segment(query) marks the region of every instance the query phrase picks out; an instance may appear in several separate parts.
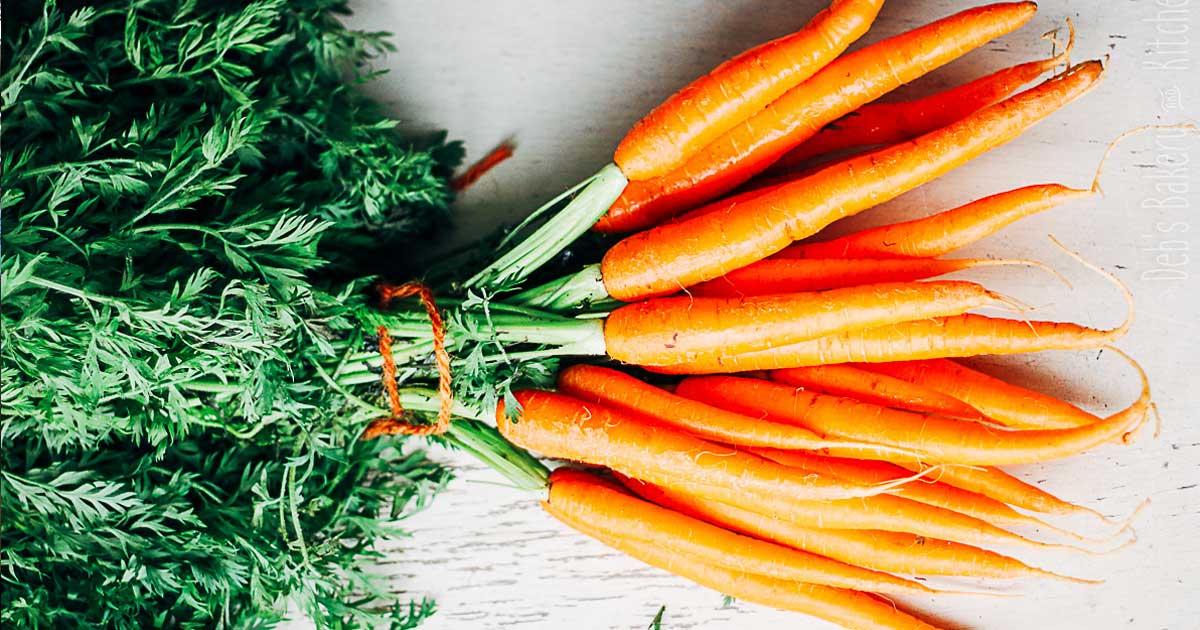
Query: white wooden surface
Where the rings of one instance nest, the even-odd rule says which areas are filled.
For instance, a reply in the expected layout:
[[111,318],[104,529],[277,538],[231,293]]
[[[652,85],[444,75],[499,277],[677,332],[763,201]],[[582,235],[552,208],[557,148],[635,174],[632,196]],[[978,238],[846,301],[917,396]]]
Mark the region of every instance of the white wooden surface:
[[[1109,326],[1121,318],[1121,301],[1115,290],[1055,250],[1043,236],[1051,232],[1127,282],[1137,295],[1138,322],[1121,344],[1143,361],[1152,379],[1164,422],[1162,436],[1127,447],[1105,447],[1083,457],[1015,470],[1023,478],[1114,515],[1125,515],[1147,496],[1154,501],[1139,523],[1140,544],[1105,557],[1020,553],[1035,564],[1108,580],[1100,586],[1021,582],[1019,600],[944,596],[908,602],[942,619],[947,627],[1186,630],[1200,627],[1200,364],[1199,198],[1200,142],[1143,135],[1124,143],[1103,176],[1106,198],[1062,207],[1015,225],[967,252],[972,255],[1029,256],[1054,264],[1072,277],[1073,290],[1032,272],[981,272],[972,276],[1038,307],[1038,314]],[[506,138],[516,139],[517,154],[465,194],[457,211],[461,240],[501,220],[512,220],[607,162],[623,130],[670,92],[734,52],[796,28],[826,3],[816,0],[671,2],[550,0],[399,2],[358,0],[353,25],[395,32],[399,51],[380,62],[393,72],[369,88],[413,129],[447,128],[466,142],[473,160]],[[441,610],[426,628],[643,628],[665,604],[664,628],[828,628],[815,620],[743,603],[724,608],[721,596],[620,555],[544,516],[533,497],[496,485],[496,477],[460,456],[438,454],[461,466],[461,477],[430,509],[406,522],[413,536],[393,546],[379,570],[389,576],[398,597],[433,597]],[[1085,187],[1108,140],[1134,125],[1195,119],[1200,101],[1200,4],[1186,0],[1130,1],[1045,0],[1031,25],[904,89],[900,94],[923,94],[1048,52],[1039,35],[1072,16],[1079,31],[1076,59],[1113,55],[1105,85],[1021,138],[943,179],[831,229],[835,232],[919,215],[1024,184],[1053,181]],[[1130,371],[1111,356],[1057,354],[1010,359],[986,364],[1011,378],[1055,382],[1055,392],[1100,411],[1125,404],[1136,395]],[[942,0],[892,0],[867,39],[873,41],[972,4]],[[1184,7],[1172,14],[1159,4]]]

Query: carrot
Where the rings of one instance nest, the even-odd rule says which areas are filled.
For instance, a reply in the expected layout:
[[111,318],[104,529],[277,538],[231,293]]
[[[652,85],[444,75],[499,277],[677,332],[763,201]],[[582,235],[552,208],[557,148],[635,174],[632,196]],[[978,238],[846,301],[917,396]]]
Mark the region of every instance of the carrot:
[[795,423],[827,436],[871,442],[921,452],[929,461],[950,464],[991,465],[1036,463],[1077,454],[1123,436],[1142,424],[1148,415],[1150,400],[1149,383],[1139,365],[1132,363],[1142,380],[1142,393],[1131,406],[1097,423],[1069,429],[1006,431],[980,424],[886,408],[846,398],[825,395],[763,380],[720,376],[687,378],[677,386],[677,394],[743,414],[757,413],[776,422]]
[[778,252],[793,241],[809,236],[834,221],[890,199],[935,178],[990,149],[1007,142],[1038,121],[1092,88],[1103,75],[1101,63],[1087,62],[1062,75],[946,127],[904,143],[834,165],[809,177],[776,187],[726,211],[713,212],[679,223],[661,225],[618,242],[604,256],[601,267],[605,287],[610,296],[626,301],[670,293],[687,286],[712,279]]
[[667,425],[710,441],[737,446],[751,446],[784,449],[817,450],[845,457],[872,459],[918,457],[915,453],[898,449],[882,448],[866,443],[826,439],[807,429],[794,425],[768,422],[734,413],[682,397],[644,382],[617,370],[593,365],[580,364],[565,368],[558,374],[557,387],[559,392],[586,402],[597,404],[656,423]]
[[602,231],[630,231],[658,223],[661,219],[725,193],[773,163],[787,151],[815,134],[826,124],[904,84],[1024,24],[1033,16],[1037,6],[1030,1],[975,7],[873,45],[840,58],[704,147],[678,168],[660,177],[631,183],[595,227]]
[[696,374],[767,370],[841,363],[873,363],[951,357],[965,357],[986,354],[1012,354],[1054,350],[1078,350],[1102,347],[1121,337],[1131,324],[1131,319],[1111,330],[1098,330],[1071,323],[1039,321],[1022,321],[966,314],[957,316],[902,322],[888,326],[840,333],[765,350],[670,365],[655,364],[643,366],[661,373]]
[[832,258],[828,259],[765,259],[728,273],[719,278],[698,284],[688,289],[688,294],[699,297],[724,297],[749,296],[835,289],[867,284],[913,281],[970,269],[989,266],[1026,265],[1044,268],[1041,263],[1027,260],[959,259],[904,259]]
[[[1110,522],[1108,518],[1089,508],[1065,501],[1035,486],[1028,484],[997,468],[991,467],[978,467],[944,466],[930,477],[943,483],[984,495],[1019,508],[1042,513],[1068,515],[1086,514]],[[911,471],[918,472],[924,471],[927,465],[916,461],[898,461],[894,464]]]
[[884,374],[870,372],[868,368],[842,364],[785,369],[772,371],[769,376],[774,381],[831,395],[856,399],[863,402],[921,413],[928,413],[974,420],[985,420],[985,415],[967,403],[926,386]]
[[694,493],[671,489],[633,480],[621,479],[630,489],[647,500],[735,531],[874,570],[909,575],[940,575],[1003,579],[1041,577],[1084,583],[1097,582],[1064,576],[1030,566],[1014,558],[977,547],[916,534],[875,530],[857,530],[804,527],[775,516],[761,514],[702,497]]
[[679,166],[715,139],[760,111],[770,103],[826,66],[870,28],[884,0],[835,0],[828,9],[821,11],[799,31],[755,47],[727,61],[677,92],[635,124],[615,150],[614,161],[629,180],[642,180],[662,175]]
[[1074,26],[1068,21],[1072,38],[1064,51],[1052,57],[1008,67],[962,85],[918,99],[892,103],[870,103],[826,126],[812,138],[788,152],[771,167],[771,171],[792,169],[815,157],[858,146],[893,144],[947,125],[968,115],[977,110],[1002,100],[1069,58],[1074,39]]
[[943,255],[979,240],[1020,219],[1074,200],[1092,196],[1096,191],[1069,188],[1058,184],[1044,184],[1024,187],[983,198],[954,209],[919,219],[866,230],[828,241],[794,245],[779,252],[779,258],[865,258],[934,257]]
[[551,457],[604,466],[631,476],[659,483],[693,484],[717,487],[731,493],[753,488],[773,492],[797,501],[856,497],[886,492],[889,486],[865,488],[815,475],[807,475],[752,454],[714,443],[645,419],[559,394],[535,390],[522,390],[513,394],[520,406],[517,417],[510,418],[501,404],[497,412],[497,423],[501,433],[516,445]]
[[551,474],[548,499],[541,504],[546,511],[566,524],[588,534],[610,540],[614,539],[659,547],[667,552],[725,569],[775,578],[843,588],[888,593],[930,594],[938,591],[915,582],[729,531],[695,518],[635,497],[624,488],[589,473],[560,467]]
[[1087,425],[1099,421],[1099,417],[1060,399],[1008,383],[946,359],[887,363],[863,364],[860,369],[897,379],[939,392],[972,406],[988,417],[1009,426],[1028,428],[1067,428]]
[[[1095,540],[1055,526],[1035,517],[1017,511],[1001,501],[938,481],[915,481],[896,488],[893,493],[921,503],[949,509],[1002,526],[1028,526],[1043,529],[1080,542]],[[803,452],[772,449],[751,449],[754,453],[779,463],[861,484],[876,484],[910,476],[908,470],[889,463],[821,456]]]
[[895,604],[858,591],[777,579],[723,568],[686,557],[672,554],[657,546],[614,538],[597,537],[604,543],[632,557],[737,599],[785,610],[803,613],[826,620],[847,628],[879,630],[937,630],[936,627],[902,611]]
[[909,320],[962,313],[970,309],[1004,301],[976,283],[957,281],[920,283],[895,283],[836,289],[828,291],[735,298],[694,298],[686,296],[653,299],[624,306],[610,313],[604,327],[605,346],[609,356],[623,362],[640,365],[657,365],[717,358],[726,353],[750,352],[839,332]]

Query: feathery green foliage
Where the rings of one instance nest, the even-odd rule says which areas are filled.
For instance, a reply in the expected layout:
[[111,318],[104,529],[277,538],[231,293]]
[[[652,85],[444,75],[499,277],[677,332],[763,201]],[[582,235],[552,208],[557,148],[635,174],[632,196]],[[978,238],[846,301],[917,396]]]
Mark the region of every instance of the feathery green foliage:
[[289,600],[326,628],[410,627],[432,611],[428,604],[390,606],[363,565],[398,518],[423,504],[449,473],[399,444],[363,444],[356,437],[375,412],[350,398],[378,400],[378,382],[327,388],[316,366],[336,376],[344,354],[362,346],[363,281],[335,281],[368,262],[376,244],[425,232],[442,219],[450,194],[445,178],[462,153],[456,144],[411,145],[353,84],[371,77],[365,61],[387,47],[382,35],[348,31],[334,17],[344,2],[263,0],[250,3],[140,0],[132,2],[10,3],[5,6],[0,92],[3,154],[0,176],[0,375],[2,379],[0,624],[12,628],[265,627],[280,619]]

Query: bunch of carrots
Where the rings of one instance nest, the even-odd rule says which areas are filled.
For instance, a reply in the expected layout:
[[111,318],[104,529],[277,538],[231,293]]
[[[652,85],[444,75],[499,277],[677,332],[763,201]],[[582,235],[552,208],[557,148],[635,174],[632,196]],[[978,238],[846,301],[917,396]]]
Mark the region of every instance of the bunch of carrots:
[[[493,421],[512,444],[544,456],[600,467],[592,472],[563,466],[535,484],[549,489],[544,508],[563,522],[635,557],[741,599],[814,615],[851,628],[933,628],[881,596],[942,592],[913,577],[1044,578],[1089,582],[1038,568],[989,547],[1085,549],[1133,541],[1130,520],[1101,540],[1051,525],[1031,513],[1104,516],[1020,481],[999,468],[1077,455],[1100,445],[1129,443],[1153,415],[1148,379],[1134,360],[1111,346],[1132,325],[1132,298],[1118,279],[1076,257],[1121,289],[1129,315],[1112,329],[973,313],[982,307],[1021,308],[1020,304],[971,281],[928,279],[985,265],[1045,265],[1028,260],[941,259],[1023,217],[1099,193],[1098,178],[1083,189],[1050,182],[1002,192],[928,217],[818,242],[806,241],[834,221],[875,207],[1002,145],[1096,86],[1105,72],[1099,60],[1070,65],[1074,34],[1057,55],[1005,69],[942,93],[912,101],[877,105],[877,98],[1027,23],[1037,8],[1031,1],[975,7],[844,55],[874,22],[883,0],[837,0],[797,32],[748,50],[682,89],[638,123],[618,146],[613,163],[534,214],[556,213],[457,288],[487,297],[463,300],[442,333],[431,334],[421,312],[391,316],[384,329],[399,340],[386,351],[413,375],[429,371],[432,351],[446,353],[439,374],[468,355],[478,362],[594,357],[664,375],[653,384],[613,367],[578,363],[561,371],[553,388],[518,388],[493,410],[456,400],[457,415]],[[1110,348],[1140,374],[1141,394],[1127,408],[1106,417],[968,368],[950,359],[980,355]],[[529,289],[522,283],[588,229],[628,235],[613,244],[598,264]],[[1034,540],[1011,530],[1031,526],[1064,539],[1058,543]],[[1062,66],[1061,72],[1022,92],[1021,87]]]

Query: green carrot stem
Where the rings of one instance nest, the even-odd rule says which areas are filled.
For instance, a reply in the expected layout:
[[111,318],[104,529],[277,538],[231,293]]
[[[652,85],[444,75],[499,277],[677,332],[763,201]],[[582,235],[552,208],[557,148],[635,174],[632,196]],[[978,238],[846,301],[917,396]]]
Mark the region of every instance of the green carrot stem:
[[[462,284],[463,289],[481,289],[487,292],[494,292],[514,287],[555,256],[590,228],[609,208],[625,188],[627,180],[615,165],[609,164],[578,187],[544,205],[535,212],[535,217],[547,211],[575,190],[579,191],[569,203],[529,236],[498,259]],[[508,244],[506,239],[501,248]]]
[[517,294],[506,299],[505,304],[537,309],[554,313],[580,311],[611,310],[622,303],[610,297],[604,285],[599,264],[585,266],[580,272],[565,276]]

